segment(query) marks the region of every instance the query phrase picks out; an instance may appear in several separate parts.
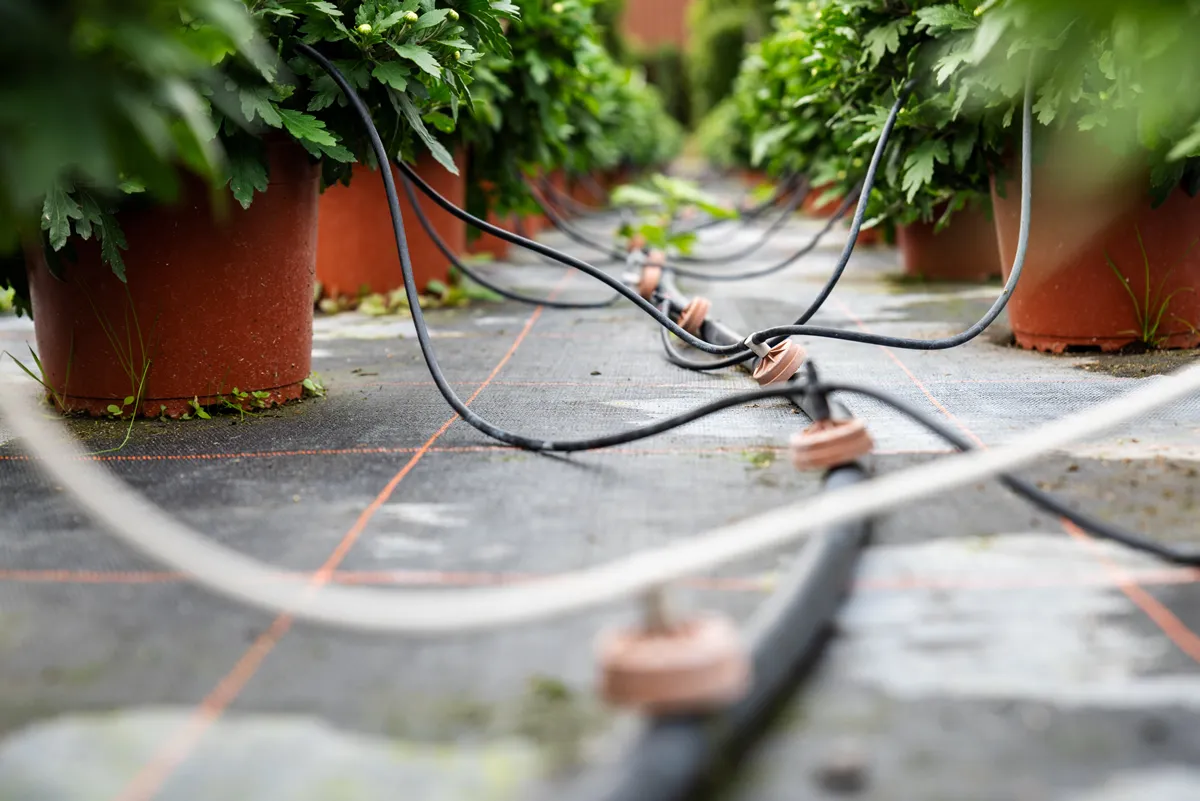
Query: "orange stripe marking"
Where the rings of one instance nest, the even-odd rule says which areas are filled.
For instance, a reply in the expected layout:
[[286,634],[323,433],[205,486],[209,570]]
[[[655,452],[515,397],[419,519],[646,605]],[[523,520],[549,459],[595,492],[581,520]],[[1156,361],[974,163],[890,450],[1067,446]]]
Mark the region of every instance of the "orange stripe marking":
[[[204,735],[237,697],[257,672],[262,663],[295,622],[291,615],[284,614],[275,618],[267,631],[260,635],[213,691],[200,703],[186,726],[152,757],[117,797],[121,801],[151,801],[174,772],[193,752]],[[309,586],[314,591],[329,583],[336,570],[359,538],[374,515],[388,500],[396,488],[437,441],[460,417],[456,414],[446,421],[412,456],[404,466],[388,483],[345,534],[331,555],[310,579]],[[503,357],[485,380],[466,401],[468,405],[476,399],[507,364],[540,318],[544,307],[537,306],[519,334]]]
[[[1200,638],[1163,604],[1132,579],[1131,575],[1106,556],[1096,553],[1097,557],[1106,568],[1123,594],[1149,617],[1178,648],[1191,659],[1200,664]],[[885,347],[885,351],[893,361],[897,363],[913,382],[946,417],[983,449],[987,445],[941,403],[934,398],[919,380],[893,352]],[[1095,540],[1068,520],[1060,518],[1060,523],[1068,534],[1077,540],[1091,544],[1095,549]],[[842,301],[836,301],[843,312],[850,319],[864,332],[869,329]]]

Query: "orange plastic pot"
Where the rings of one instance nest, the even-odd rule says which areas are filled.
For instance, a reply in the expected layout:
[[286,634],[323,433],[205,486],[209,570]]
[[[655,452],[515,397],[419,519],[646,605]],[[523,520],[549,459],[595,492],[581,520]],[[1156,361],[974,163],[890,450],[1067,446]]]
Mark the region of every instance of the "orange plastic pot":
[[919,222],[897,228],[897,241],[905,273],[910,276],[936,281],[959,282],[985,282],[1002,274],[1002,269],[995,224],[981,205],[969,204],[953,215],[945,228],[936,232],[934,223]]
[[[403,277],[381,175],[364,165],[355,165],[350,186],[338,185],[327,188],[321,197],[318,241],[317,278],[328,296],[337,297],[387,292],[403,287]],[[400,184],[400,173],[392,167],[398,186],[407,242],[418,288],[423,290],[430,280],[448,281],[451,265],[421,225]],[[424,155],[413,169],[439,193],[461,209],[465,204],[465,182],[461,175],[466,166],[460,153],[455,156],[461,173],[456,177],[430,156]],[[442,209],[418,191],[420,206],[451,251],[458,256],[466,252],[466,224]]]
[[270,185],[246,210],[233,201],[214,211],[208,188],[196,179],[185,179],[179,203],[124,209],[118,216],[129,246],[124,255],[127,283],[120,282],[101,258],[95,242],[75,242],[76,258],[65,262],[64,282],[50,275],[43,252],[33,250],[27,260],[38,350],[48,384],[57,392],[63,411],[104,415],[111,404],[130,414],[122,399],[138,395],[143,373],[140,414],[177,416],[190,411],[189,400],[211,405],[234,391],[268,393],[262,400],[273,403],[298,398],[311,369],[313,285],[316,253],[319,171],[302,149],[284,140],[269,143]]
[[[1086,169],[1068,175],[1053,157],[1035,169],[1029,249],[1022,277],[1008,306],[1009,318],[1018,345],[1059,354],[1070,348],[1112,351],[1138,343],[1167,348],[1192,348],[1200,343],[1200,202],[1178,189],[1157,209],[1150,207],[1148,172],[1139,169],[1110,179],[1093,177],[1106,161],[1088,160]],[[993,201],[1001,261],[1006,279],[1011,268],[1019,232],[1019,183],[1010,179],[1001,186],[993,179]],[[1080,179],[1091,173],[1093,180]]]
[[[468,244],[468,251],[473,254],[490,254],[495,260],[503,260],[508,256],[511,246],[509,242],[481,231],[478,236]],[[511,217],[502,219],[489,212],[487,219],[490,223],[512,233],[515,229]]]
[[[489,222],[505,230],[530,239],[536,239],[543,229],[544,219],[543,215],[523,215],[519,217],[514,215],[504,219],[500,219],[489,213],[488,218]],[[475,254],[487,253],[497,260],[503,260],[511,254],[514,246],[509,242],[485,233],[481,233],[478,237],[468,244],[468,251]]]

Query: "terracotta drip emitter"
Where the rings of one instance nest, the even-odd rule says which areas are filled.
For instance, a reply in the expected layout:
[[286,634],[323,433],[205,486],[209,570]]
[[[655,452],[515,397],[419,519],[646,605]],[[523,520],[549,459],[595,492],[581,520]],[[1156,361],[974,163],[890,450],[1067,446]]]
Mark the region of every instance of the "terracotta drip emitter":
[[696,296],[685,306],[680,315],[678,321],[679,326],[694,336],[698,336],[701,328],[711,307],[710,301],[702,296]]
[[642,627],[603,634],[597,646],[601,672],[601,694],[611,704],[653,715],[699,713],[721,708],[740,699],[749,688],[751,671],[749,656],[733,623],[723,616],[705,614],[678,621],[669,620],[661,609],[661,595],[655,592],[649,600],[647,619]]
[[809,410],[815,420],[807,429],[791,438],[790,453],[794,467],[801,470],[825,470],[849,464],[871,453],[873,449],[873,442],[864,423],[859,419],[833,420],[827,393],[819,383],[815,366],[810,361],[806,366],[808,377]]
[[857,419],[841,420],[826,419],[817,421],[802,432],[793,436],[790,443],[790,452],[793,465],[799,470],[811,470],[828,469],[851,463],[871,453],[873,449],[873,441],[863,422]]
[[790,380],[801,368],[806,358],[806,352],[800,345],[790,340],[786,340],[761,354],[761,358],[753,373],[753,377],[761,386],[765,386]]
[[640,295],[647,300],[652,299],[659,286],[663,272],[663,265],[666,259],[665,253],[660,250],[652,250],[647,257],[645,264],[643,264],[637,288]]

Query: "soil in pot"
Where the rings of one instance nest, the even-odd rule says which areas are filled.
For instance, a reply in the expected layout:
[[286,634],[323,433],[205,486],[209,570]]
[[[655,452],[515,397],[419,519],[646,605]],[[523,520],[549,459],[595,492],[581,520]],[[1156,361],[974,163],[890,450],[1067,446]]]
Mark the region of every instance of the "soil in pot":
[[140,412],[146,416],[179,416],[191,411],[190,401],[211,404],[233,399],[233,391],[263,394],[246,400],[260,406],[298,398],[311,369],[312,317],[319,173],[303,150],[288,141],[270,142],[270,185],[246,210],[232,200],[214,211],[208,187],[194,179],[184,179],[181,200],[173,205],[147,205],[123,209],[118,216],[129,247],[124,254],[127,282],[123,284],[101,260],[96,242],[74,242],[75,257],[64,259],[62,282],[50,275],[43,252],[31,251],[28,262],[37,347],[46,377],[64,411],[106,415],[114,405],[126,416],[135,410],[122,400],[141,395]]
[[[1018,345],[1059,354],[1070,348],[1113,351],[1129,347],[1192,348],[1200,343],[1200,202],[1177,188],[1161,206],[1152,209],[1147,171],[1140,169],[1097,176],[1097,165],[1111,164],[1114,159],[1100,160],[1098,152],[1074,162],[1085,146],[1073,141],[1069,156],[1061,142],[1034,171],[1029,250],[1021,280],[1008,306],[1009,318]],[[992,182],[995,219],[1005,279],[1011,268],[1019,231],[1019,181]],[[1089,166],[1084,171],[1070,168],[1078,162]]]
[[919,222],[897,228],[897,242],[906,275],[932,281],[961,282],[985,282],[1003,274],[995,224],[984,204],[970,203],[953,215],[941,231],[935,231],[935,223]]
[[[355,165],[350,185],[331,186],[321,195],[318,243],[317,277],[327,295],[333,297],[354,297],[367,294],[388,292],[403,287],[403,277],[382,179],[378,173],[365,165]],[[401,174],[392,167],[399,194],[407,241],[418,288],[423,290],[430,280],[448,281],[450,263],[422,227],[401,185]],[[465,182],[461,176],[466,162],[459,153],[455,156],[461,174],[456,177],[430,156],[424,155],[413,169],[441,195],[460,208],[465,205]],[[418,191],[419,205],[453,253],[460,255],[466,251],[466,224],[438,206]]]

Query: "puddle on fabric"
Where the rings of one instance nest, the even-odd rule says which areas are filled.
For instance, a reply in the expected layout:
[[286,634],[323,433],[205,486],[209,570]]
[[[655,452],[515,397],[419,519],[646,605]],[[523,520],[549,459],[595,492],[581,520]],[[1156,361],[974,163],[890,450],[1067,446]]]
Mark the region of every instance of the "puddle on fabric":
[[[504,801],[517,798],[523,785],[541,775],[543,759],[535,745],[523,739],[509,738],[482,745],[451,744],[441,745],[369,737],[343,732],[315,719],[296,716],[226,715],[201,739],[194,752],[156,796],[157,801],[210,801],[214,799],[270,799],[274,801],[317,801],[392,798],[400,787],[402,797],[454,801]],[[9,736],[0,746],[0,799],[52,799],[56,801],[111,801],[154,756],[193,721],[192,709],[143,709],[96,715],[70,716],[39,723]]]
[[[790,414],[790,406],[778,405],[771,400],[757,406],[745,406],[723,412],[686,425],[676,430],[677,434],[699,437],[728,439],[759,440],[770,433],[764,429],[763,416],[748,413],[768,409],[774,414]],[[636,410],[643,413],[643,417],[622,421],[628,425],[641,425],[650,420],[666,418],[691,410],[702,401],[692,398],[654,398],[656,399],[604,401],[604,405],[622,409]]]
[[372,537],[367,544],[367,548],[373,557],[380,559],[386,559],[413,556],[437,555],[443,553],[446,547],[441,542],[402,535],[393,535],[383,534]]
[[1080,543],[1068,538],[1037,534],[1005,534],[982,539],[940,540],[917,545],[876,547],[866,555],[859,580],[877,591],[856,593],[838,620],[839,639],[830,653],[832,674],[878,688],[900,698],[1028,699],[1065,706],[1140,708],[1148,706],[1183,706],[1200,710],[1200,676],[1163,672],[1163,660],[1173,656],[1175,647],[1113,584],[1104,560],[1128,570],[1163,569],[1161,563],[1113,546]]
[[1098,786],[1070,796],[1064,801],[1144,801],[1148,799],[1155,801],[1194,801],[1200,797],[1200,772],[1179,767],[1161,766],[1150,770],[1126,771],[1107,777]]
[[468,519],[463,513],[465,506],[461,504],[445,504],[404,502],[386,504],[380,508],[379,514],[400,521],[420,525],[446,528],[467,526]]

